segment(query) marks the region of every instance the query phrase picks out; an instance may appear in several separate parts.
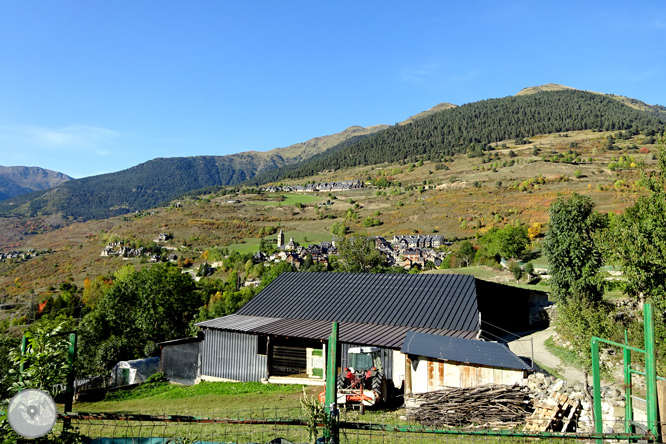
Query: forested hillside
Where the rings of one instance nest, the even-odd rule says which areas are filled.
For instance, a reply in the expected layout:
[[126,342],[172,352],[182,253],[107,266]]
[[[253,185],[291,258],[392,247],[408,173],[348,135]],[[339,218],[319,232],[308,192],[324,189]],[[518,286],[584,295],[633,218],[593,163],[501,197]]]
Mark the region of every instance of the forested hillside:
[[442,111],[405,125],[397,125],[367,138],[352,146],[341,146],[319,154],[304,162],[258,175],[247,183],[256,185],[286,179],[295,179],[314,175],[322,171],[419,159],[436,161],[460,153],[479,156],[492,144],[511,139],[525,139],[535,135],[589,129],[603,131],[623,130],[633,134],[653,135],[663,131],[665,120],[659,112],[639,111],[605,95],[575,90],[563,90],[485,100]]
[[25,194],[0,202],[0,216],[32,216],[59,213],[79,220],[102,219],[155,207],[190,191],[206,187],[237,184],[265,170],[275,169],[307,158],[340,142],[354,143],[383,128],[379,127],[352,127],[335,135],[318,137],[306,142],[265,152],[247,152],[224,156],[203,156],[154,159],[123,171],[84,178],[70,181],[57,188]]

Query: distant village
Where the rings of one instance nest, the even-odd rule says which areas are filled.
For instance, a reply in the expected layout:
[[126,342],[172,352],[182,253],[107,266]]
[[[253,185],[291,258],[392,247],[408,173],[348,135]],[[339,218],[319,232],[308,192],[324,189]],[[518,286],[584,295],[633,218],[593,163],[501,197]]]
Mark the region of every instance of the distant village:
[[[405,235],[403,236],[393,236],[390,241],[380,236],[374,237],[375,243],[375,248],[385,256],[389,266],[397,266],[409,269],[416,266],[423,269],[428,262],[432,262],[438,268],[449,252],[438,252],[434,250],[445,245],[452,245],[446,241],[443,235]],[[286,244],[284,234],[280,229],[277,239],[277,251],[269,256],[260,251],[254,257],[254,263],[287,261],[298,269],[310,254],[314,263],[329,264],[329,255],[338,253],[335,244],[335,238],[330,242],[323,242],[319,244],[311,244],[306,247],[299,246],[292,238]]]
[[27,251],[18,251],[0,252],[0,262],[3,262],[9,259],[16,259],[27,260],[32,258],[41,254],[49,253],[49,250],[43,250],[45,249],[39,250],[31,249]]
[[[432,262],[435,267],[439,267],[449,252],[441,252],[436,250],[441,247],[450,244],[443,235],[410,235],[394,236],[389,240],[380,236],[374,237],[375,248],[385,256],[388,266],[397,266],[409,269],[414,267],[425,268],[428,262]],[[284,232],[280,230],[277,236],[276,252],[268,255],[261,251],[257,252],[253,258],[253,263],[286,261],[298,269],[305,263],[308,255],[312,258],[313,263],[329,265],[329,255],[338,254],[334,237],[331,242],[324,242],[317,244],[310,244],[306,247],[300,245],[292,238],[286,243]],[[123,240],[108,243],[99,256],[106,257],[119,257],[128,258],[148,256],[150,262],[158,262],[161,258],[161,254],[144,247],[132,248],[125,245]],[[155,242],[167,242],[172,236],[161,232]],[[177,258],[176,254],[170,254],[166,259],[174,262]]]
[[[162,247],[159,248],[160,251],[144,247],[133,248],[129,246],[126,246],[123,240],[119,240],[117,241],[108,243],[105,248],[101,251],[100,256],[105,257],[114,257],[112,256],[128,258],[148,256],[150,262],[160,262],[162,255]],[[165,242],[172,238],[172,236],[166,233],[160,233],[157,239],[154,239],[154,242]],[[173,261],[177,259],[176,254],[172,254],[167,257],[168,260]]]
[[329,191],[340,191],[363,188],[363,183],[358,180],[345,180],[343,181],[312,183],[301,186],[302,185],[288,186],[273,186],[262,188],[263,191],[268,192],[306,192]]

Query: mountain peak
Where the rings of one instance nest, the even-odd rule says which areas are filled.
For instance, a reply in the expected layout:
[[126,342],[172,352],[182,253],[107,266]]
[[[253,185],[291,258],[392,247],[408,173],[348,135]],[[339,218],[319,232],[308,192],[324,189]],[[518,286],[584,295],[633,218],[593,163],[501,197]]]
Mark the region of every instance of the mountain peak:
[[520,96],[518,95],[534,94],[539,92],[550,91],[573,90],[576,88],[574,88],[563,85],[552,83],[542,85],[524,88],[515,95]]
[[426,117],[434,113],[448,109],[457,108],[458,106],[454,104],[444,102],[438,104],[431,108],[418,114],[411,117],[400,123],[402,125],[407,124]]

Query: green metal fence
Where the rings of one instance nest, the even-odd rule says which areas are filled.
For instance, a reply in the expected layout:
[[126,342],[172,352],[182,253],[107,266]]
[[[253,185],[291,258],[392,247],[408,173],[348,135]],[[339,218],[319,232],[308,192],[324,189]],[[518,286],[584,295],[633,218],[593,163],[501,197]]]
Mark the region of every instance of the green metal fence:
[[[235,414],[195,416],[171,415],[139,415],[82,413],[59,415],[60,422],[66,420],[71,423],[71,427],[85,437],[86,442],[98,444],[135,443],[143,444],[204,442],[209,443],[259,443],[280,442],[303,443],[312,442],[303,410],[299,407],[268,409],[262,412],[239,412]],[[342,410],[339,417],[339,440],[340,444],[406,443],[516,443],[543,442],[565,443],[598,441],[631,442],[653,442],[649,433],[581,433],[528,432],[520,430],[501,430],[489,428],[430,428],[404,419],[404,411],[387,412],[369,411],[362,415],[358,411]],[[324,424],[318,424],[316,436],[322,441],[331,442],[331,435],[324,437]],[[646,424],[638,424],[637,430],[647,430]],[[609,422],[606,427],[618,426]]]

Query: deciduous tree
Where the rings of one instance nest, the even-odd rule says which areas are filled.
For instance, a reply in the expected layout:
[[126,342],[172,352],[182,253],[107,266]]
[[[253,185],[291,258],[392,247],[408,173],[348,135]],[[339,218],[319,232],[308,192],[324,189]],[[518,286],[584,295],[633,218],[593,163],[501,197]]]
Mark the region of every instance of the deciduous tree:
[[603,295],[603,283],[600,271],[603,264],[603,259],[600,247],[594,236],[607,226],[607,217],[594,211],[594,204],[589,197],[574,193],[570,198],[560,198],[551,205],[549,212],[549,227],[545,237],[544,246],[544,251],[550,265],[551,285],[551,291],[557,302],[564,301],[569,298],[585,298],[590,300],[599,301]]
[[336,242],[336,248],[338,249],[339,257],[337,264],[338,271],[351,272],[369,272],[374,268],[382,265],[385,261],[380,252],[376,250],[374,239],[365,233],[355,233],[345,238],[341,239]]

